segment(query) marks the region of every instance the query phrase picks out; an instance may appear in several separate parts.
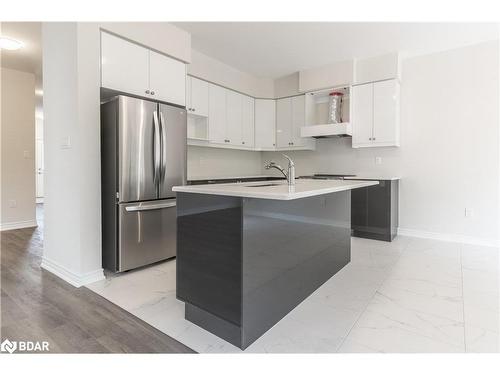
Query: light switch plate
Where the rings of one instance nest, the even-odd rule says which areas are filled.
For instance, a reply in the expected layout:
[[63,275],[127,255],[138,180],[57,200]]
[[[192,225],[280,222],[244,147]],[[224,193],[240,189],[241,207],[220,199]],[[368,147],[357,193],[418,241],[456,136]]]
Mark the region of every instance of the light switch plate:
[[375,158],[375,164],[377,165],[381,165],[382,163],[382,157],[378,156],[376,157]]

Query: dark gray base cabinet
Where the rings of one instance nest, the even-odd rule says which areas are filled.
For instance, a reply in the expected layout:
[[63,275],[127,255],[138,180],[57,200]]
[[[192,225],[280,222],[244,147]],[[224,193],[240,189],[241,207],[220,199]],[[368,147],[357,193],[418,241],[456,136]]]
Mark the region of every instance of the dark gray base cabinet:
[[352,236],[371,239],[387,241],[392,241],[397,234],[398,222],[398,200],[399,180],[380,180],[378,185],[361,188],[352,190],[351,211],[351,232]]
[[177,193],[177,298],[185,302],[185,318],[243,350],[256,340],[350,261],[350,190],[331,194],[287,201],[182,193]]

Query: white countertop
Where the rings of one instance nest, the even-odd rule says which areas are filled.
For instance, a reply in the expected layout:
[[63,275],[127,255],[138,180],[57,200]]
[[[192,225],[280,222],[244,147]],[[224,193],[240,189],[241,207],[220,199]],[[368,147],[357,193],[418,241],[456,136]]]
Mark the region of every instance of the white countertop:
[[223,176],[224,177],[204,176],[197,176],[190,178],[188,178],[188,181],[211,180],[220,180],[235,179],[239,179],[260,178],[264,178],[275,177],[279,178],[283,177],[284,178],[283,176],[267,175],[248,175],[246,176],[231,176],[227,177]]
[[356,176],[350,177],[345,177],[346,180],[400,180],[399,176],[382,175],[378,175],[374,174],[374,175],[369,174],[365,174],[359,173],[361,174],[356,174]]
[[[294,186],[289,187],[286,181],[269,181],[249,182],[222,184],[199,185],[177,186],[173,187],[172,191],[179,192],[219,195],[263,199],[286,200],[290,200],[320,195],[354,189],[379,184],[375,181],[322,180],[302,179],[298,179]],[[258,187],[265,184],[274,184],[271,186]]]

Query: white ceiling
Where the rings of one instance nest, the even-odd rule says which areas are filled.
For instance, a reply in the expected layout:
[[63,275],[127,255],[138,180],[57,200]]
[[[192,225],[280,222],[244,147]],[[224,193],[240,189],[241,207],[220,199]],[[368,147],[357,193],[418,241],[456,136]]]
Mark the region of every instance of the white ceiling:
[[391,52],[398,51],[411,55],[422,54],[454,48],[483,41],[498,39],[499,33],[498,24],[490,23],[347,23],[273,22],[268,23],[260,22],[231,23],[221,22],[182,22],[174,24],[192,34],[192,47],[201,52],[236,68],[259,77],[276,78],[301,70],[323,65],[333,62],[356,58],[369,57]]
[[18,40],[24,43],[24,47],[15,51],[2,50],[2,66],[13,69],[33,73],[37,75],[41,74],[42,68],[41,28],[41,22],[2,22],[1,27],[1,36],[8,37]]
[[2,36],[18,40],[24,43],[23,48],[13,51],[1,50],[1,63],[2,67],[13,69],[35,74],[35,89],[38,94],[36,96],[36,112],[39,117],[42,110],[43,101],[41,93],[42,91],[42,53],[41,30],[41,22],[2,22],[0,31]]

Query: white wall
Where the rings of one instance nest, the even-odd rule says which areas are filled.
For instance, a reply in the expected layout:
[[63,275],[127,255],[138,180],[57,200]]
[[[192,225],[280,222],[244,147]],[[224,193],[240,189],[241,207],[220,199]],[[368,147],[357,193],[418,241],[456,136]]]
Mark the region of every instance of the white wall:
[[171,56],[182,61],[189,63],[191,60],[191,35],[187,32],[171,24],[164,22],[105,22],[98,25],[102,28],[141,44]]
[[[100,178],[99,110],[100,106],[99,71],[100,50],[99,45],[99,30],[96,24],[86,23],[43,23],[44,128],[45,152],[45,219],[44,250],[42,267],[56,274],[72,284],[77,286],[103,278],[101,263]],[[70,147],[64,147],[66,137],[70,137]]]
[[[1,73],[1,202],[0,229],[5,230],[36,226],[35,205],[35,79],[34,74],[3,68]],[[16,202],[16,207],[11,207],[12,200]]]
[[208,179],[218,177],[234,177],[260,175],[262,166],[261,152],[224,149],[206,147],[188,146],[188,163],[187,167],[188,175],[188,179]]
[[[290,152],[296,163],[298,175],[320,172],[343,173],[387,173],[401,176],[400,203],[400,227],[420,235],[430,232],[441,234],[443,238],[457,239],[465,241],[492,243],[498,236],[499,166],[499,48],[496,41],[409,59],[402,61],[401,112],[401,148],[382,148],[352,149],[350,139],[318,139],[316,151],[304,151]],[[263,162],[272,159],[281,162],[280,154],[266,152],[263,156]],[[473,216],[465,218],[465,207],[473,209]],[[382,156],[382,165],[375,165],[375,156]]]
[[251,96],[263,98],[274,98],[274,83],[273,79],[259,78],[236,69],[215,59],[195,50],[192,50],[192,60],[187,69],[189,74],[240,92]]
[[274,85],[274,97],[277,98],[290,96],[299,94],[298,87],[299,89],[299,73],[297,72],[295,73],[281,77],[275,80]]

